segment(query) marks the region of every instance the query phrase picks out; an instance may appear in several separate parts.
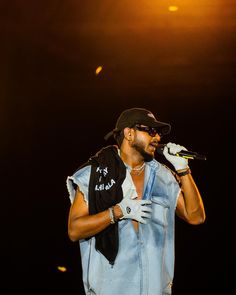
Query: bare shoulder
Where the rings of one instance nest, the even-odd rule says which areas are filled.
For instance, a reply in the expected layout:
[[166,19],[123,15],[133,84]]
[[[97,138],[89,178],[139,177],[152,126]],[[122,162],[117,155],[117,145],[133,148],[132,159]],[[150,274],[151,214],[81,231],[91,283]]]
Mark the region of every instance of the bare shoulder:
[[88,207],[88,205],[86,201],[83,193],[78,186],[76,190],[75,197],[73,202],[71,206],[71,214],[73,214],[74,213],[77,217],[84,216],[89,214]]

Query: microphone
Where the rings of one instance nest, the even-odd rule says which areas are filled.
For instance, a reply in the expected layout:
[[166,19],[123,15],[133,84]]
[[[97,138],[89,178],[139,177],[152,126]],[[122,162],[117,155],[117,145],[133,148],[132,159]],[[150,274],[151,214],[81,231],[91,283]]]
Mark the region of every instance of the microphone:
[[[181,151],[175,154],[172,154],[172,155],[185,158],[186,159],[191,159],[202,160],[206,160],[206,156],[198,154],[198,153],[192,151],[188,151],[182,150]],[[163,151],[165,146],[167,145],[164,144],[159,144],[156,150],[156,151],[159,155],[163,155]]]

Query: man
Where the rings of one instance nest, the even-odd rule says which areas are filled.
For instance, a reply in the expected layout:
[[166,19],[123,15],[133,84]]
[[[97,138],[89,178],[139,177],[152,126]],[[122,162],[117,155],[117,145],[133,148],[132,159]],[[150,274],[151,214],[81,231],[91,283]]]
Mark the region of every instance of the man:
[[171,290],[174,272],[174,227],[175,213],[190,224],[200,224],[204,222],[205,216],[204,208],[201,196],[191,174],[187,159],[175,155],[181,150],[187,150],[182,146],[172,143],[166,144],[163,151],[164,155],[174,168],[175,171],[160,163],[154,157],[161,137],[169,133],[171,128],[169,124],[158,121],[150,111],[142,108],[131,108],[122,112],[117,121],[115,129],[106,136],[108,139],[112,134],[119,146],[108,146],[102,149],[85,163],[71,176],[67,178],[67,186],[71,203],[68,222],[68,233],[71,241],[79,241],[81,254],[85,294],[108,295],[158,295],[171,294]]

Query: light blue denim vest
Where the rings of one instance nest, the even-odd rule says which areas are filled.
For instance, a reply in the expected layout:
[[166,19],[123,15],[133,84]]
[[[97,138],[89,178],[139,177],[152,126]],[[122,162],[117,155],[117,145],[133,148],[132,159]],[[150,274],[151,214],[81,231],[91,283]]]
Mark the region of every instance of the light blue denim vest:
[[[109,264],[107,259],[95,249],[95,238],[93,237],[88,240],[79,240],[80,246],[84,286],[86,294],[107,295],[160,295],[171,294],[171,290],[174,273],[174,239],[175,211],[177,199],[180,191],[180,187],[169,169],[155,160],[146,163],[145,174],[145,179],[143,199],[152,199],[152,217],[147,224],[139,224],[139,230],[135,232],[132,222],[128,219],[119,221],[119,250],[114,265]],[[69,193],[69,199],[73,202],[75,191],[73,186],[73,182],[79,186],[81,191],[84,193],[85,201],[88,202],[88,189],[91,167],[87,166],[78,171],[72,176],[67,178],[67,186]]]

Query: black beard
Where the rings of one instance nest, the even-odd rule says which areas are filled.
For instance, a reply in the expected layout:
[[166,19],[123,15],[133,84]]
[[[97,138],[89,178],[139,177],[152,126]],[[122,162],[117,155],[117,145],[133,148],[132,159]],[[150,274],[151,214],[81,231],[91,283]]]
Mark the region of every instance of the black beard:
[[142,146],[137,143],[135,143],[131,146],[138,151],[140,153],[143,158],[145,162],[149,162],[153,160],[154,156],[146,152]]

